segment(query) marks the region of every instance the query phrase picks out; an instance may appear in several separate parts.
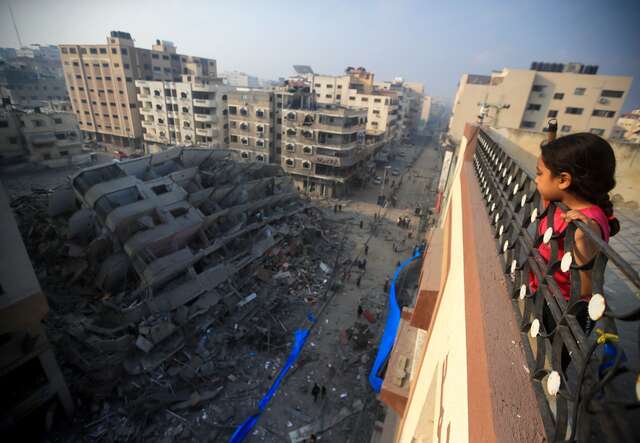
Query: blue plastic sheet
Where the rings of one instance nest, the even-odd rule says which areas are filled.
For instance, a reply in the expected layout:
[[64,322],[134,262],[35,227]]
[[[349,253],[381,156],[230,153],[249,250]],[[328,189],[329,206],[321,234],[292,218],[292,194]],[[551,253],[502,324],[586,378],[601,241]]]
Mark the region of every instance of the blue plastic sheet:
[[305,344],[311,329],[302,329],[296,331],[293,347],[285,364],[281,369],[277,377],[268,391],[258,405],[258,412],[244,421],[236,430],[229,441],[229,443],[238,443],[243,441],[255,425],[268,404],[277,391],[282,381],[291,367],[295,362]]
[[422,254],[424,248],[421,248],[416,251],[414,256],[402,263],[397,268],[391,283],[389,293],[389,305],[385,327],[374,363],[369,376],[369,381],[372,387],[375,392],[380,392],[384,380],[378,375],[380,370],[388,359],[395,341],[400,322],[401,314],[396,297],[396,281],[404,267],[405,267]]

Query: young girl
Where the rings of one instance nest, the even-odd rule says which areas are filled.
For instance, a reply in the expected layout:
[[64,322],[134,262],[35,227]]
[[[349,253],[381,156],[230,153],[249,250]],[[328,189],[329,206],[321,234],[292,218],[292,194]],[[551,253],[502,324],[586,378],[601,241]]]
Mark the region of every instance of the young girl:
[[[613,207],[608,194],[615,185],[615,157],[612,149],[608,142],[596,135],[588,133],[578,133],[559,138],[543,145],[536,169],[536,185],[546,207],[550,201],[563,202],[570,210],[565,213],[557,209],[554,215],[554,235],[563,232],[570,221],[579,220],[586,224],[606,242],[619,231],[619,223],[613,216]],[[581,229],[577,229],[575,235],[575,244],[572,252],[574,264],[579,265],[589,263],[595,256],[597,248]],[[565,299],[570,300],[570,273],[559,270],[553,275]],[[588,301],[591,296],[591,271],[585,270],[579,272],[582,299]],[[585,302],[575,315],[587,334],[593,326],[589,320]],[[551,259],[551,245],[542,243],[538,249],[541,255],[548,263]],[[547,221],[545,216],[540,222],[538,232],[541,236],[547,230]],[[558,258],[564,255],[564,240],[561,236],[558,240]],[[539,283],[533,275],[530,284],[532,292],[536,291]],[[545,312],[545,327],[556,327],[548,323],[550,312]]]

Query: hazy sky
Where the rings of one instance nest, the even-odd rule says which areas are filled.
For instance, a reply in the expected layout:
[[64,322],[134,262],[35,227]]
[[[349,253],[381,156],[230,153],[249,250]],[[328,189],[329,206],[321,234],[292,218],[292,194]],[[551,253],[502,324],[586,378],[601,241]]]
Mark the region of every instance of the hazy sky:
[[599,65],[601,74],[633,76],[635,80],[624,110],[640,106],[640,1],[607,0],[465,1],[448,0],[432,1],[339,1],[327,0],[305,1],[220,1],[60,0],[0,0],[0,46],[16,47],[18,43],[6,3],[10,1],[23,43],[104,43],[110,30],[130,31],[138,46],[149,48],[156,38],[174,41],[181,53],[218,59],[219,70],[240,70],[264,78],[276,79],[291,74],[293,64],[309,64],[319,73],[340,74],[346,66],[364,66],[382,80],[398,76],[425,84],[425,93],[452,101],[461,73],[488,74],[503,67],[528,68],[531,61],[564,62],[573,61]]

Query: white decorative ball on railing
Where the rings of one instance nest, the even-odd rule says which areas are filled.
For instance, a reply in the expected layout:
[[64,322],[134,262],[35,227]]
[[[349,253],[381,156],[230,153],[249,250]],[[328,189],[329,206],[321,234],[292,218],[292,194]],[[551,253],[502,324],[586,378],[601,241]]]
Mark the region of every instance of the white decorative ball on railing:
[[547,389],[548,393],[552,396],[556,396],[560,388],[561,382],[560,374],[556,371],[552,371],[548,376],[547,381]]
[[546,244],[548,244],[552,237],[553,233],[553,229],[554,228],[548,227],[544,233],[543,238],[543,242]]
[[562,272],[568,272],[572,263],[572,255],[570,251],[567,251],[563,256],[561,260],[560,269],[561,267]]
[[530,335],[533,339],[534,338],[539,334],[540,324],[540,323],[538,319],[534,319],[531,324],[530,331]]
[[594,321],[599,320],[603,315],[605,311],[606,307],[606,302],[604,297],[602,294],[596,293],[591,298],[588,305],[588,313],[590,318]]

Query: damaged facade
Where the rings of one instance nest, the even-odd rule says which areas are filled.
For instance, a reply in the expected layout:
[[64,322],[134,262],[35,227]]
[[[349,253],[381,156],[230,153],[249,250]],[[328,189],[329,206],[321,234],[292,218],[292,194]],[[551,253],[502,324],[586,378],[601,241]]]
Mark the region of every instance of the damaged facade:
[[366,109],[350,109],[340,106],[316,105],[313,95],[306,88],[290,88],[283,100],[282,166],[292,176],[297,187],[313,194],[330,197],[344,195],[354,183],[363,181],[366,176],[366,168],[373,155],[373,150],[365,143]]

